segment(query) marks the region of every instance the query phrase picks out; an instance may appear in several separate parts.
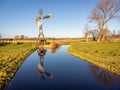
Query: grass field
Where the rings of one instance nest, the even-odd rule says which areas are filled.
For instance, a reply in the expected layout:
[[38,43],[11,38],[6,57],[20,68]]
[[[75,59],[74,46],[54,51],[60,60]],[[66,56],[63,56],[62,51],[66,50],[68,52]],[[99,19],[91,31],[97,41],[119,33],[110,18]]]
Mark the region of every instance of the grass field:
[[68,48],[69,53],[82,59],[84,59],[84,60],[94,64],[102,68],[107,70],[120,76],[120,42],[109,43],[105,43],[106,42],[102,43],[85,43],[73,44],[73,45],[69,47],[69,50]]
[[[120,76],[120,42],[112,42],[110,43],[106,42],[102,43],[90,42],[82,42],[79,40],[57,40],[56,43],[65,44],[71,44],[71,45],[68,50],[71,54],[83,59],[98,66],[116,74]],[[4,87],[4,85],[7,85],[11,79],[15,74],[16,72],[24,61],[26,57],[28,57],[35,49],[33,45],[29,42],[29,43],[20,44],[12,43],[14,44],[9,44],[4,46],[0,46],[0,88]]]
[[13,43],[15,44],[9,44],[4,46],[0,46],[0,88],[5,87],[3,86],[8,84],[8,83],[14,75],[18,69],[24,61],[26,57],[30,55],[35,49],[32,45],[33,44],[28,43],[30,44],[26,43],[22,44],[17,44]]

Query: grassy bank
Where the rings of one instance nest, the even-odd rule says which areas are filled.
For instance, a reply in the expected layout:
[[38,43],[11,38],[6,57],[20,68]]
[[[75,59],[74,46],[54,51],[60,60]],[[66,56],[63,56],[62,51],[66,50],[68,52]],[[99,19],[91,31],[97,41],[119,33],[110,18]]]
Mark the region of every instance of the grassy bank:
[[11,79],[14,75],[18,69],[24,61],[26,57],[30,55],[35,49],[32,45],[32,44],[25,43],[23,44],[9,44],[4,46],[0,46],[0,88],[1,88],[8,84]]
[[84,43],[74,44],[70,46],[68,50],[70,54],[71,54],[85,60],[86,61],[87,61],[100,67],[107,70],[120,76],[120,42],[117,42],[113,43]]

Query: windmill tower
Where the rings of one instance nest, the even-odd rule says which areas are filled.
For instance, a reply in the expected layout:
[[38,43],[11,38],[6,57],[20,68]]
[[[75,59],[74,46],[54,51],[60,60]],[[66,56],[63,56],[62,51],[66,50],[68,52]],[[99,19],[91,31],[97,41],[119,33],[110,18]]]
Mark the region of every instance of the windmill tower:
[[36,24],[38,28],[39,26],[39,33],[36,43],[36,45],[45,45],[46,40],[44,34],[43,35],[43,30],[42,23],[44,19],[49,19],[51,16],[51,14],[47,14],[46,16],[43,16],[43,11],[44,10],[40,9],[36,17]]

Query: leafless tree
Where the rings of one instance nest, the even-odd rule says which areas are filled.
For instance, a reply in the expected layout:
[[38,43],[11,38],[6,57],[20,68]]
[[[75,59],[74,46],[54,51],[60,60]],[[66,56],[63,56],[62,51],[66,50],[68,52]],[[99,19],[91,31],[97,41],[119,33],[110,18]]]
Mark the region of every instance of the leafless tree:
[[117,35],[120,35],[120,31],[118,31]]
[[21,37],[19,35],[15,35],[14,39],[19,39]]
[[22,40],[26,37],[24,35],[20,35],[20,39]]
[[116,35],[116,31],[114,29],[113,31],[113,35]]
[[107,28],[105,28],[101,34],[101,37],[103,41],[106,40],[111,36],[112,36],[112,35],[111,31]]
[[97,3],[96,6],[92,11],[89,17],[90,21],[97,23],[99,30],[99,32],[97,38],[98,43],[100,40],[102,40],[101,37],[102,39],[102,34],[105,26],[109,21],[115,18],[119,18],[120,16],[119,17],[118,13],[120,10],[120,0],[99,0],[101,1]]
[[2,34],[0,32],[0,40],[2,38]]
[[98,30],[94,29],[95,30],[90,30],[89,32],[91,36],[92,34],[93,41],[95,41],[97,37],[98,33]]
[[87,43],[88,41],[88,36],[90,35],[89,28],[88,24],[85,24],[84,31],[84,38],[85,36]]

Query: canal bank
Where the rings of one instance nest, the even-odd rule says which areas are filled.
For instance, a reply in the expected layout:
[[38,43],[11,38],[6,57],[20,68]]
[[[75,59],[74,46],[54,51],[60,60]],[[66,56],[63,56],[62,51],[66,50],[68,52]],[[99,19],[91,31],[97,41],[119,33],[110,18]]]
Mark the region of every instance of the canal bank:
[[68,52],[71,54],[84,60],[98,66],[99,67],[104,69],[117,75],[120,76],[120,60],[119,62],[120,58],[120,50],[119,48],[120,42],[115,42],[117,43],[81,43],[72,45],[68,48]]
[[13,78],[15,74],[22,64],[26,59],[29,55],[35,51],[35,49],[31,43],[17,44],[13,43],[15,44],[9,44],[5,46],[0,46],[0,89],[3,89],[7,84],[8,86],[8,84],[12,78]]

